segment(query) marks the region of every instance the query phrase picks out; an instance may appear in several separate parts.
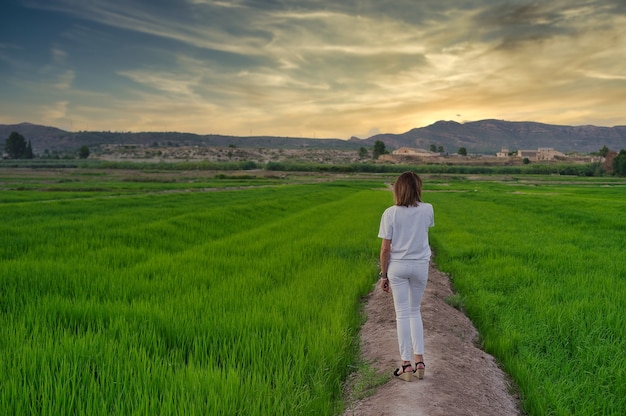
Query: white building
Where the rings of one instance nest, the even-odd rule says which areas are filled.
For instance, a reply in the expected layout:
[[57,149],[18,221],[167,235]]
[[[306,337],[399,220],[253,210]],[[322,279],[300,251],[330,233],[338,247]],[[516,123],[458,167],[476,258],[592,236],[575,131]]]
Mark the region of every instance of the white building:
[[507,148],[502,148],[501,151],[496,153],[496,156],[499,158],[504,158],[509,157],[509,149]]
[[412,148],[405,147],[401,147],[393,151],[391,155],[406,156],[431,157],[436,157],[441,155],[440,153],[428,151],[428,150]]
[[558,158],[566,158],[565,154],[562,153],[551,148],[539,148],[536,150],[518,150],[517,156],[523,159],[526,158],[531,161],[547,161],[554,160]]

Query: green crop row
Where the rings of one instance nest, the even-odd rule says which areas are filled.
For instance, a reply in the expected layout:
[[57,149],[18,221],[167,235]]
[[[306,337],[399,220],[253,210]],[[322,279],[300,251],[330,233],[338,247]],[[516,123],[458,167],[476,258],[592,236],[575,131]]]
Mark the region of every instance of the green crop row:
[[0,408],[11,414],[234,414],[257,415],[336,414],[341,410],[342,385],[357,358],[358,329],[361,323],[360,298],[370,290],[376,277],[376,244],[371,237],[381,211],[391,198],[387,192],[371,192],[371,185],[338,183],[288,186],[216,192],[167,193],[52,200],[49,194],[42,200],[1,203],[3,237],[0,258]]
[[532,415],[562,415],[579,414],[620,415],[626,408],[626,258],[625,183],[608,184],[551,182],[499,182],[463,180],[444,184],[439,180],[431,185],[440,192],[426,192],[424,197],[435,205],[436,223],[431,242],[436,248],[438,266],[451,275],[461,303],[479,330],[484,348],[498,359],[519,386],[525,412]]

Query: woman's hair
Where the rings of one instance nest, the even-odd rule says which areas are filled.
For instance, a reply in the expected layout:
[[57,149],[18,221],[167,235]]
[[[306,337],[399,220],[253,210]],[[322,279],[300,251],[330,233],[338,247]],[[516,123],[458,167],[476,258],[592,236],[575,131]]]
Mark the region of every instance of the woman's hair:
[[417,206],[418,202],[422,202],[421,197],[422,182],[418,175],[410,171],[408,171],[401,174],[397,179],[393,187],[394,193],[395,205],[408,207],[411,206]]

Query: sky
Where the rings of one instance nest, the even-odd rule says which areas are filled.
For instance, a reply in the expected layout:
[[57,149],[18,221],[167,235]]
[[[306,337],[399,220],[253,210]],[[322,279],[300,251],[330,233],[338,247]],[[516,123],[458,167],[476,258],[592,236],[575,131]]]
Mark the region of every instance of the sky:
[[613,126],[626,124],[626,0],[548,0],[544,1],[460,0],[3,0],[0,6],[0,125],[26,122],[57,127],[69,131],[167,131],[245,136],[263,135],[316,138],[366,138],[379,133],[401,133],[442,120],[464,122],[491,119],[543,122],[547,124]]

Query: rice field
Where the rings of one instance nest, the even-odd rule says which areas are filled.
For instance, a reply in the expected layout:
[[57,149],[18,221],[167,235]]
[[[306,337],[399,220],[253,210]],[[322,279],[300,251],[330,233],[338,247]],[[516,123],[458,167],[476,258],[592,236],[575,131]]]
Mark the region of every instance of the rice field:
[[524,409],[529,415],[622,415],[626,410],[626,235],[626,180],[585,181],[546,177],[511,179],[507,181],[477,180],[431,181],[427,199],[435,205],[436,225],[430,242],[436,247],[438,267],[450,274],[467,313],[479,330],[484,349],[495,356],[519,386]]
[[[393,199],[382,187],[396,175],[266,175],[229,173],[83,170],[36,171],[25,169],[0,170],[0,287],[0,408],[7,414],[146,414],[337,415],[343,410],[342,386],[358,360],[358,331],[361,324],[360,301],[376,281],[379,242],[376,237],[380,215]],[[525,413],[532,415],[621,415],[626,407],[626,221],[626,184],[623,180],[600,178],[453,176],[424,176],[424,199],[434,205],[436,226],[430,232],[438,267],[451,275],[458,302],[479,329],[483,348],[495,356],[517,384]]]
[[10,414],[58,415],[63,414],[228,414],[257,415],[336,414],[342,409],[342,385],[356,359],[361,297],[369,291],[376,278],[376,240],[369,237],[388,195],[371,191],[371,184],[324,183],[250,187],[217,191],[206,181],[207,192],[167,192],[150,190],[127,189],[119,183],[111,183],[112,193],[76,192],[70,183],[64,192],[29,190],[3,192],[2,219],[0,326],[0,408]]

